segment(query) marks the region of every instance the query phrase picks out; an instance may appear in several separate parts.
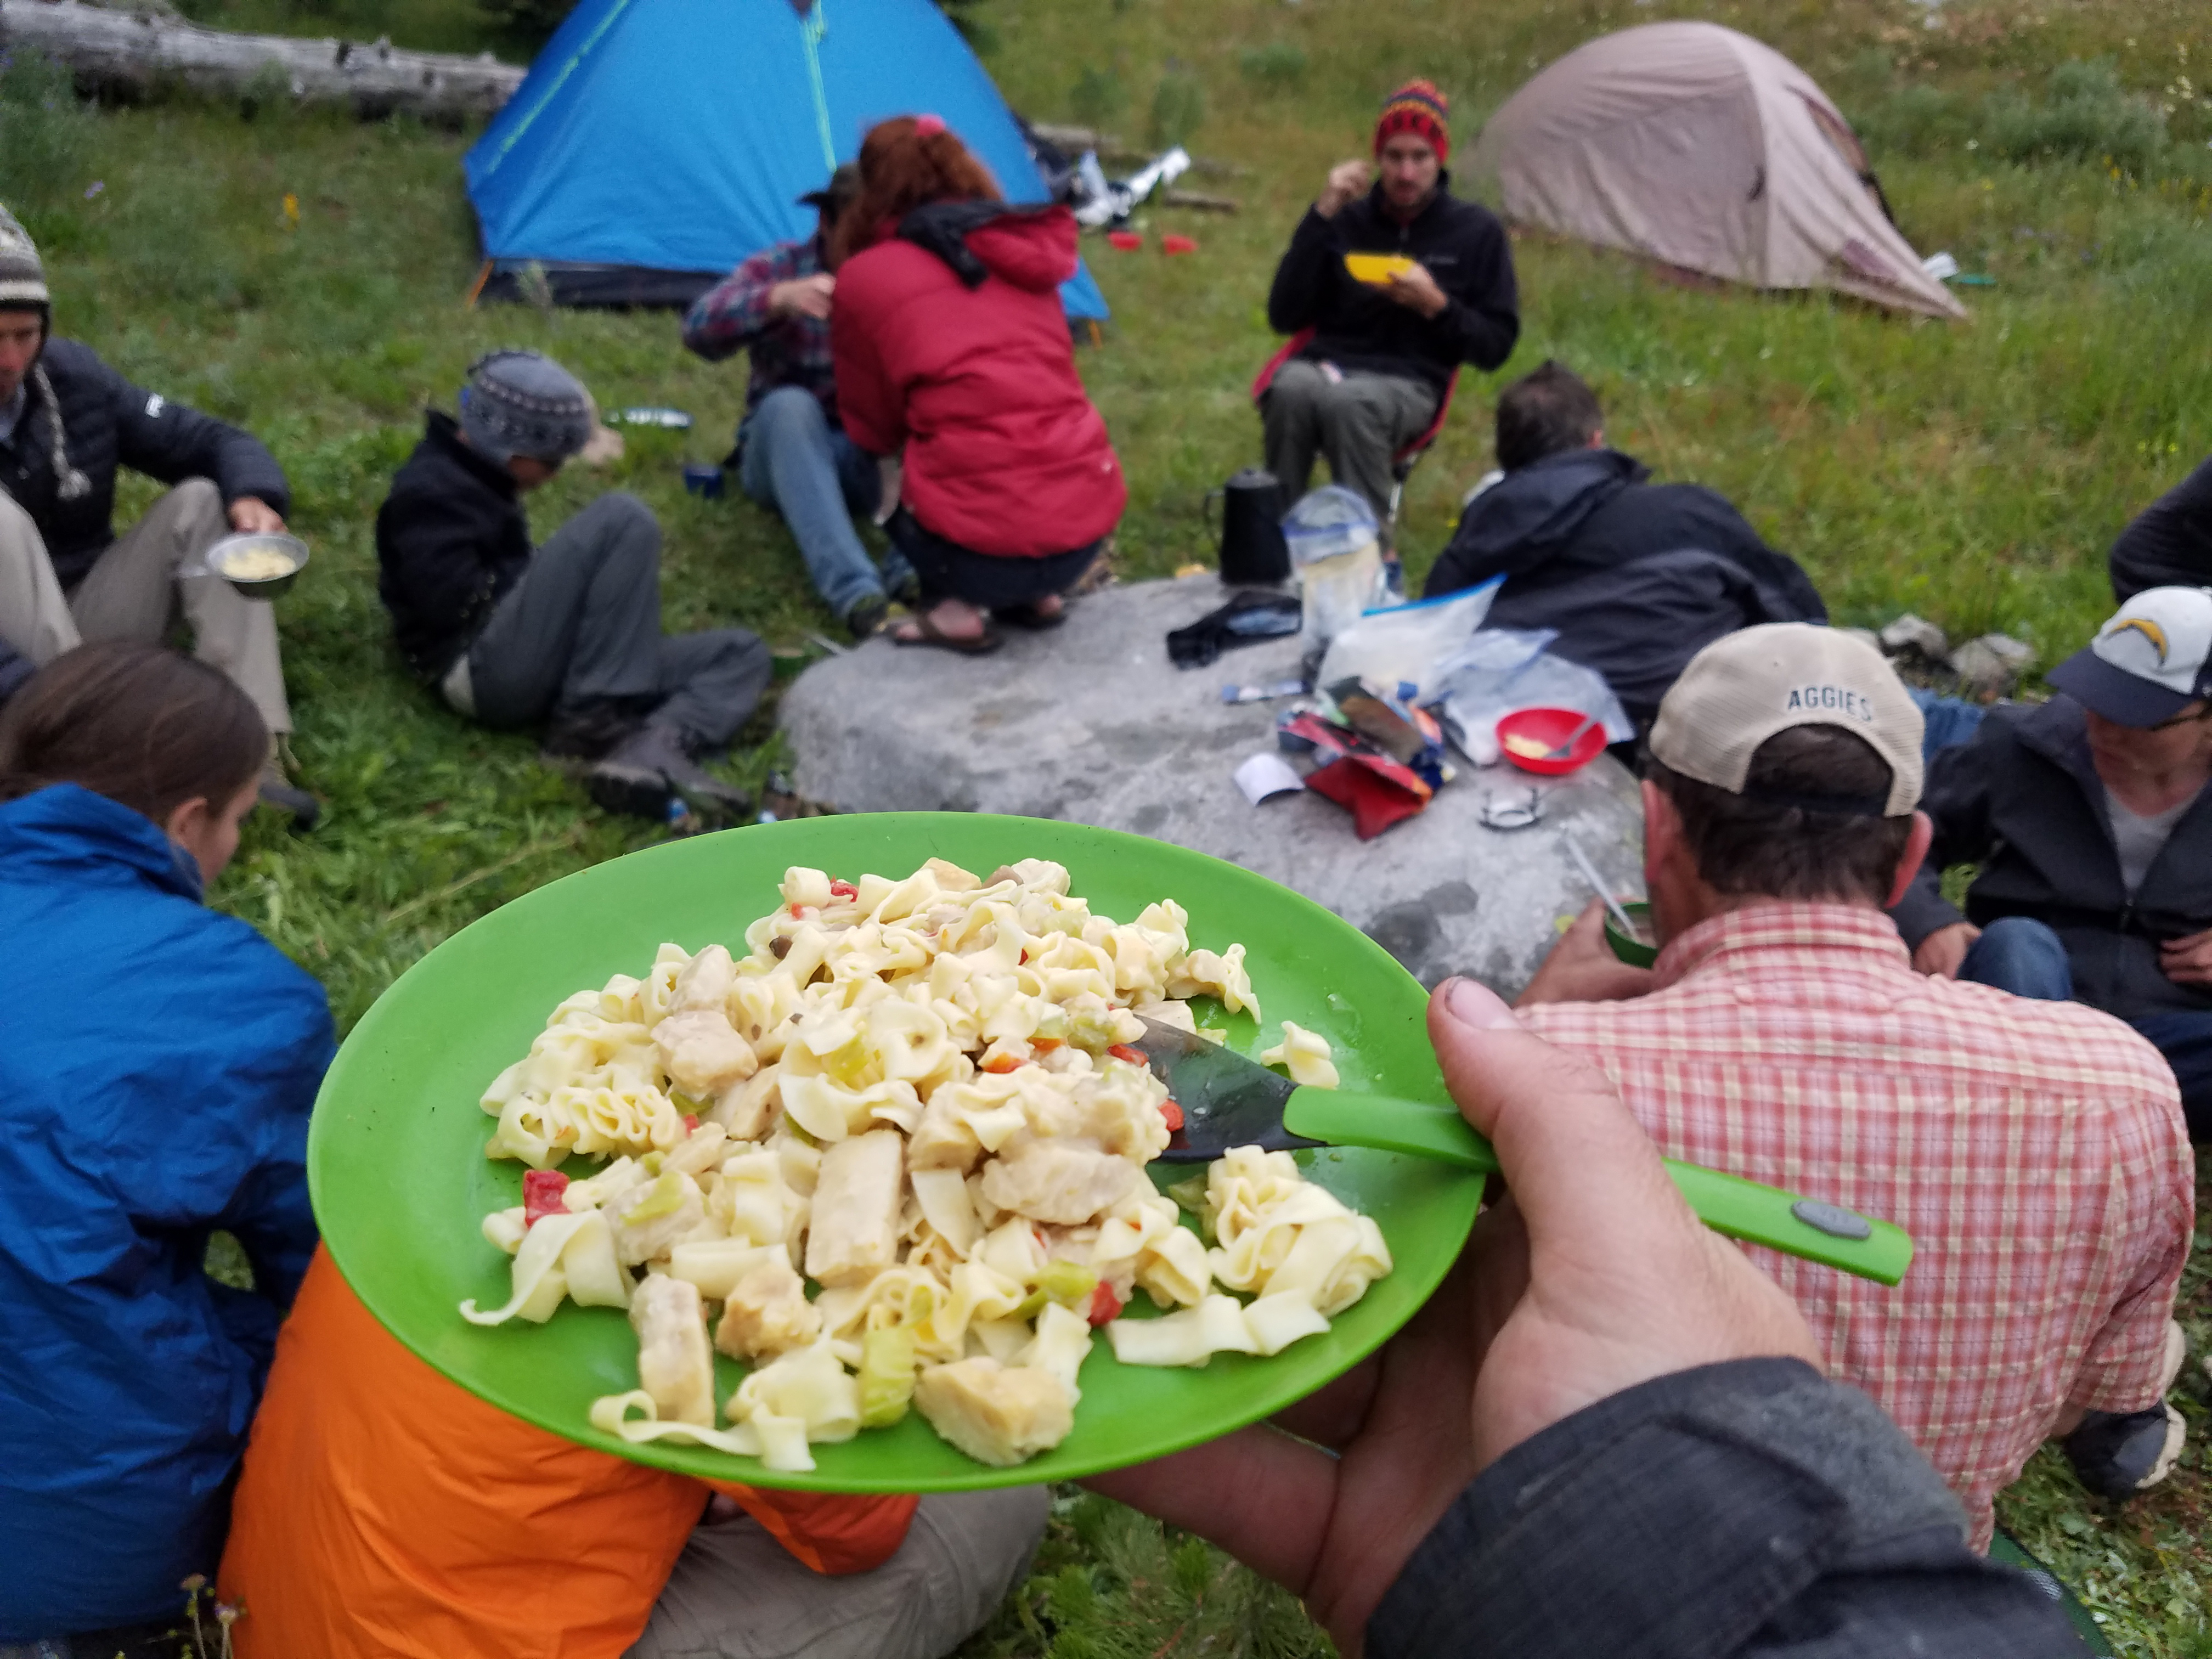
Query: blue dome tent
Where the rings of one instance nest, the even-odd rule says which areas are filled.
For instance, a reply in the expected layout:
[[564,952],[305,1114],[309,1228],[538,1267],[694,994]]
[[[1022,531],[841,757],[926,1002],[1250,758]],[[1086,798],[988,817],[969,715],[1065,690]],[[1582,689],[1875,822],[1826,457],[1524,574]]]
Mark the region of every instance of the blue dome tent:
[[[1048,194],[1015,120],[978,60],[931,0],[582,0],[533,63],[526,79],[465,160],[468,193],[481,225],[489,295],[514,294],[526,266],[539,266],[559,303],[681,306],[757,249],[811,234],[815,215],[794,198],[823,185],[836,162],[854,159],[867,126],[896,114],[938,113],[991,170],[1010,202],[1043,202]],[[1072,319],[1103,319],[1108,307],[1086,268],[1061,289]]]

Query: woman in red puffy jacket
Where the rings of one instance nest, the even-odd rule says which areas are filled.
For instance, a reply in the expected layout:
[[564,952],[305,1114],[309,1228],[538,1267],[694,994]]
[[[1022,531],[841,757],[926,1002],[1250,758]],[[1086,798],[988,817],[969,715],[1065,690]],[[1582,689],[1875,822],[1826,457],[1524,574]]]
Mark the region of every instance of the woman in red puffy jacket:
[[1083,575],[1120,516],[1127,492],[1102,416],[1083,390],[1057,289],[1077,268],[1077,227],[1066,208],[1006,206],[990,175],[939,118],[927,115],[884,121],[868,133],[860,149],[861,195],[840,221],[829,252],[836,278],[831,330],[840,414],[846,432],[867,453],[902,458],[901,502],[888,531],[918,573],[923,593],[918,616],[893,636],[900,641],[981,653],[1002,643],[992,620],[1033,628],[1055,625],[1064,616],[1063,595]]

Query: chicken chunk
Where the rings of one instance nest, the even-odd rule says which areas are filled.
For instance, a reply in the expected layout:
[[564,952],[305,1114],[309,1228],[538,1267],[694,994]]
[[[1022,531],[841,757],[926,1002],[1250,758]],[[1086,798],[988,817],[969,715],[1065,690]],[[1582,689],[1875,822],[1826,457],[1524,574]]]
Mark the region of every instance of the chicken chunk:
[[738,1279],[726,1300],[723,1316],[714,1334],[714,1346],[732,1358],[751,1361],[770,1358],[811,1342],[819,1333],[822,1320],[817,1310],[805,1297],[803,1281],[781,1250],[769,1254]]
[[669,1170],[620,1194],[609,1203],[616,1256],[623,1266],[633,1266],[653,1260],[696,1230],[704,1214],[704,1202],[696,1184],[686,1175]]
[[753,1076],[758,1062],[751,1046],[734,1030],[724,1012],[696,1010],[669,1014],[653,1030],[658,1060],[677,1090],[695,1102],[712,1102],[731,1086]]
[[1011,1467],[1061,1443],[1073,1428],[1073,1407],[1066,1388],[1053,1372],[1030,1366],[1004,1366],[993,1358],[979,1356],[924,1370],[917,1379],[913,1402],[939,1436],[976,1461],[1000,1467]]
[[904,1138],[893,1129],[874,1130],[835,1144],[823,1152],[811,1210],[805,1255],[806,1275],[828,1287],[863,1283],[896,1261],[902,1210]]
[[1125,1159],[1083,1146],[1023,1135],[1016,1138],[983,1167],[981,1193],[989,1203],[1039,1221],[1067,1226],[1087,1222],[1120,1201],[1141,1178],[1135,1166]]
[[710,1427],[715,1421],[713,1364],[699,1291],[688,1281],[659,1274],[648,1276],[631,1297],[630,1319],[639,1341],[640,1386],[653,1398],[659,1418]]
[[710,1012],[726,1014],[728,996],[736,979],[734,963],[726,945],[711,943],[693,957],[676,978],[669,1002],[669,1012]]

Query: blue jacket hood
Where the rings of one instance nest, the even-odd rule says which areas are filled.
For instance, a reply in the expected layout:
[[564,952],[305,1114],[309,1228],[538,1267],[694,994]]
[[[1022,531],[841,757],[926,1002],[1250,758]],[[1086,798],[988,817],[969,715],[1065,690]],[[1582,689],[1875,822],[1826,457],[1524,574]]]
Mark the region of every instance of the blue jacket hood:
[[195,860],[141,812],[75,784],[59,784],[0,805],[0,860],[5,860],[14,878],[28,879],[35,870],[53,879],[120,887],[143,883],[197,902],[204,897],[202,877]]

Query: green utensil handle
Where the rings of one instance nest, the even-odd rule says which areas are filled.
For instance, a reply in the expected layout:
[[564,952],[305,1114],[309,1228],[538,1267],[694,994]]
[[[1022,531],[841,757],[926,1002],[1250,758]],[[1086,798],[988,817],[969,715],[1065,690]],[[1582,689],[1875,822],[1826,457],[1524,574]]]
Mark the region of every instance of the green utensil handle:
[[[1887,1285],[1900,1281],[1913,1256],[1912,1240],[1900,1227],[1730,1175],[1667,1158],[1667,1171],[1703,1222],[1720,1233]],[[1494,1148],[1451,1107],[1303,1086],[1292,1091],[1284,1105],[1283,1125],[1294,1135],[1326,1143],[1405,1153],[1480,1175],[1499,1169]],[[1862,1226],[1867,1231],[1863,1237],[1844,1236]],[[1807,1211],[1827,1225],[1805,1219]]]

